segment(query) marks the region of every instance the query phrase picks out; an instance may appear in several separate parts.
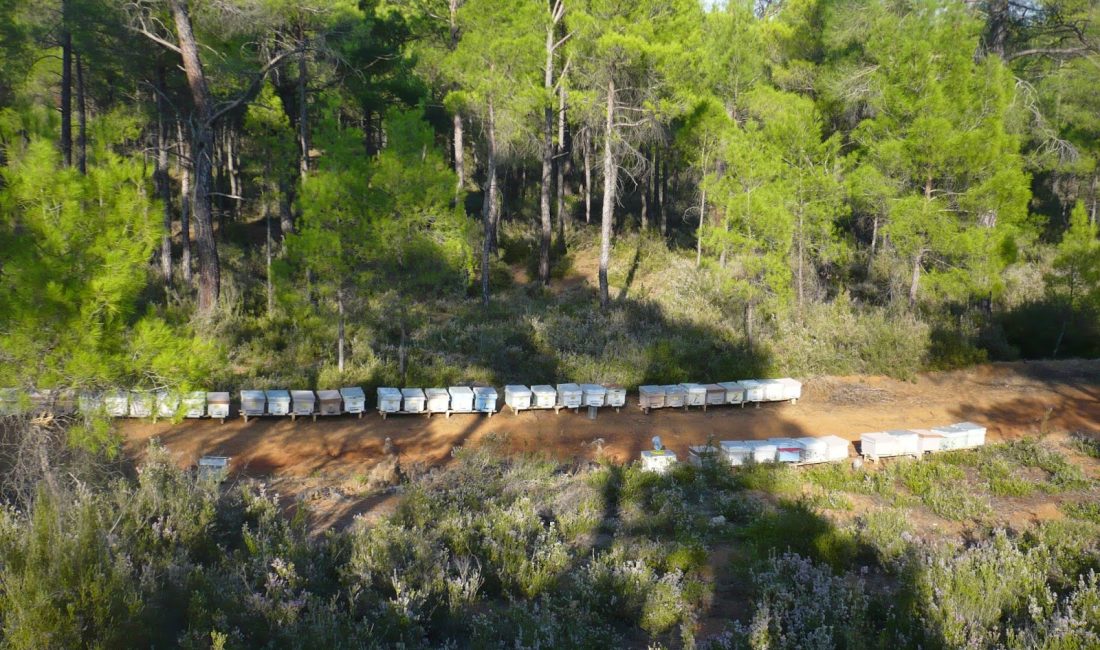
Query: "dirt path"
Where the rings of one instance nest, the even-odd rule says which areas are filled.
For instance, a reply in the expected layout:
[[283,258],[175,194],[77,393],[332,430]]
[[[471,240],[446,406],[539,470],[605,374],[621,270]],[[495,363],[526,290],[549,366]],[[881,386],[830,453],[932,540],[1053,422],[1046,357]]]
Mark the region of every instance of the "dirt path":
[[986,425],[991,442],[1049,431],[1100,431],[1100,361],[991,364],[956,372],[924,374],[909,382],[882,377],[831,377],[806,381],[800,403],[685,411],[662,410],[642,415],[632,395],[621,413],[603,409],[596,420],[568,412],[499,413],[491,418],[476,415],[392,417],[384,421],[375,414],[321,420],[317,422],[276,419],[184,422],[180,424],[125,421],[120,424],[130,453],[139,456],[150,438],[157,437],[187,465],[206,453],[232,456],[234,469],[251,476],[309,477],[362,475],[383,456],[384,438],[391,437],[403,465],[446,463],[457,446],[476,445],[493,436],[512,451],[545,453],[561,459],[595,458],[601,453],[619,462],[634,460],[656,434],[673,450],[684,455],[688,446],[714,440],[835,434],[854,440],[863,432],[899,428],[928,427],[967,419]]

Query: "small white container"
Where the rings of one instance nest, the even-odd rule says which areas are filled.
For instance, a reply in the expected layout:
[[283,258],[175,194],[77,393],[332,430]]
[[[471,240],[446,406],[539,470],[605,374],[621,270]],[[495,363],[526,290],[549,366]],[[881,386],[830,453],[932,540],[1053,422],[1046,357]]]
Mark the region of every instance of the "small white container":
[[453,386],[448,389],[450,397],[450,407],[449,412],[456,413],[469,413],[474,412],[474,394],[472,389],[467,386]]
[[650,385],[639,386],[639,406],[645,411],[656,408],[662,408],[666,406],[666,392],[664,386]]
[[678,386],[682,388],[685,394],[684,403],[685,406],[705,406],[707,402],[707,389],[704,385],[696,383],[682,383]]
[[606,404],[607,396],[607,389],[601,385],[593,384],[581,384],[580,387],[582,391],[582,402],[585,407],[602,407]]
[[129,396],[128,391],[116,390],[112,390],[105,393],[103,397],[103,403],[107,415],[111,417],[127,417],[129,413]]
[[727,392],[725,388],[718,384],[708,384],[704,386],[706,393],[706,406],[718,406],[727,404]]
[[317,391],[317,399],[319,404],[318,411],[319,415],[324,416],[339,416],[343,411],[342,397],[339,390],[326,389]]
[[764,400],[764,387],[760,381],[754,380],[742,380],[737,383],[741,386],[744,391],[744,397],[743,401],[747,403],[758,403]]
[[345,413],[361,415],[366,411],[366,400],[364,390],[360,387],[344,387],[339,390],[343,405],[343,409]]
[[956,430],[965,432],[967,437],[967,448],[976,448],[984,445],[987,431],[987,428],[972,422],[960,422],[951,426]]
[[229,417],[230,407],[230,395],[228,392],[214,391],[212,392],[207,392],[205,396],[206,408],[209,417],[223,421]]
[[[182,398],[182,406],[184,413],[184,417],[192,419],[205,417],[207,409],[207,393],[203,391],[194,391]],[[229,417],[227,412],[225,417]]]
[[754,454],[755,446],[746,441],[721,441],[720,446],[721,450],[727,462],[732,466],[740,466],[748,463],[754,461]]
[[155,393],[156,403],[156,413],[158,418],[174,418],[179,410],[181,401],[178,393],[164,389],[160,389]]
[[152,416],[155,406],[155,398],[153,392],[142,390],[131,390],[129,402],[129,417],[134,418],[148,418]]
[[796,401],[801,398],[802,390],[802,385],[799,381],[789,378],[776,379],[782,386],[782,394],[780,400],[789,401],[793,404],[798,402]]
[[419,388],[401,388],[402,402],[402,410],[407,413],[423,413],[426,409],[426,397],[424,391]]
[[20,390],[13,388],[0,389],[0,416],[5,416],[16,415],[22,412],[23,408],[23,402]]
[[745,390],[743,386],[738,382],[720,382],[718,385],[725,389],[726,393],[726,403],[731,404],[741,404],[744,402]]
[[103,397],[100,393],[84,391],[78,395],[77,404],[79,412],[88,415],[99,413],[104,409]]
[[778,445],[771,441],[747,441],[746,444],[750,445],[753,449],[753,461],[757,463],[771,463],[778,462],[778,456],[779,452]]
[[850,441],[835,435],[826,435],[819,439],[826,444],[827,450],[827,461],[833,462],[845,460],[849,458]]
[[876,462],[879,458],[892,457],[902,455],[900,451],[900,441],[898,437],[892,435],[888,432],[873,432],[862,434],[860,438],[860,451],[862,456]]
[[311,416],[315,414],[316,396],[313,391],[309,390],[291,390],[292,405],[291,418]]
[[211,478],[219,480],[223,480],[228,472],[231,458],[222,456],[202,456],[197,463],[197,473],[200,478]]
[[532,390],[523,385],[505,385],[505,404],[512,409],[513,413],[518,413],[519,411],[531,408],[532,396]]
[[498,394],[495,388],[484,386],[479,386],[473,388],[475,402],[474,407],[477,412],[492,414],[497,411]]
[[922,454],[935,453],[943,450],[943,444],[944,438],[943,434],[933,430],[925,429],[914,429],[913,431],[918,435],[919,439],[920,451]]
[[425,389],[426,408],[429,414],[438,413],[448,413],[450,409],[450,395],[447,389],[439,387]]
[[801,462],[807,464],[821,463],[830,460],[828,455],[829,449],[828,445],[823,439],[815,437],[801,437],[796,440],[803,445],[803,450],[801,458]]
[[557,395],[557,402],[556,406],[559,408],[565,408],[576,409],[581,407],[583,402],[583,392],[580,386],[574,383],[565,383],[556,385]]
[[553,386],[547,385],[534,385],[531,387],[532,397],[532,408],[547,409],[554,408],[557,403],[557,391]]
[[663,474],[668,472],[677,462],[677,458],[674,452],[667,450],[644,450],[641,452],[642,470]]
[[784,400],[784,385],[780,380],[770,379],[760,381],[763,388],[763,401],[772,402]]
[[606,385],[607,394],[606,397],[607,406],[619,409],[626,405],[626,389],[617,385]]
[[687,392],[681,385],[667,385],[663,387],[665,391],[665,405],[670,408],[677,408],[686,406]]
[[266,414],[266,395],[264,391],[260,390],[240,390],[240,400],[241,404],[240,411],[241,415],[245,418],[252,417],[258,417]]
[[397,413],[401,411],[402,391],[394,387],[378,387],[376,391],[377,403],[377,410],[384,416],[391,413]]
[[915,432],[911,430],[892,430],[887,432],[896,438],[898,447],[899,455],[907,455],[919,457],[921,453],[921,449],[920,436]]
[[789,438],[772,438],[767,441],[776,446],[776,461],[782,463],[801,463],[805,449],[804,445],[800,440]]
[[286,416],[290,414],[291,408],[291,399],[289,391],[280,389],[270,390],[265,391],[267,403],[267,411],[269,415],[276,416]]

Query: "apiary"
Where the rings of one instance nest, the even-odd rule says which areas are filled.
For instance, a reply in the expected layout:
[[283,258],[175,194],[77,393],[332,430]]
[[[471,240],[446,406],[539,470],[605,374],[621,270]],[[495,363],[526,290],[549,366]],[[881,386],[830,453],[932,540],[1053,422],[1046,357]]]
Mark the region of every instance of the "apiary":
[[574,383],[565,383],[556,385],[557,395],[557,401],[556,406],[558,409],[567,408],[576,410],[582,406],[583,400],[583,392],[580,386]]
[[607,394],[606,398],[607,406],[615,408],[617,411],[626,405],[626,389],[621,386],[612,384],[606,386]]
[[351,414],[355,414],[361,417],[366,410],[366,401],[365,394],[361,387],[344,387],[339,390],[344,412]]
[[741,386],[740,382],[733,381],[731,382],[721,382],[717,385],[721,387],[726,391],[726,403],[731,404],[744,404],[745,390],[743,386]]
[[[206,409],[209,417],[218,419],[222,421],[229,417],[230,407],[230,394],[227,392],[207,392],[205,396]],[[261,394],[261,401],[263,398],[263,391],[255,391]]]
[[310,390],[293,390],[291,393],[291,414],[292,420],[299,416],[304,417],[311,416],[315,417],[316,396],[314,392]]
[[126,417],[129,413],[129,392],[121,390],[110,390],[105,393],[103,397],[103,403],[106,414],[111,417]]
[[285,416],[290,414],[291,408],[291,397],[289,391],[281,389],[265,391],[267,403],[267,414],[275,416]]
[[182,398],[182,407],[185,418],[201,418],[206,416],[207,404],[207,393],[204,391],[192,391]]
[[581,384],[580,387],[582,391],[582,402],[584,406],[597,408],[605,406],[607,401],[607,389],[601,385],[595,384]]
[[436,387],[425,389],[426,409],[430,415],[434,413],[448,413],[450,409],[450,395],[445,388]]
[[661,449],[663,450],[644,450],[641,452],[642,468],[644,470],[662,474],[666,473],[674,466],[677,461],[676,454],[672,451]]
[[684,391],[684,406],[699,406],[705,408],[707,401],[707,390],[706,386],[696,383],[682,383],[678,385]]
[[639,386],[639,405],[646,414],[651,409],[666,407],[666,394],[664,386],[651,385]]
[[505,385],[505,403],[514,413],[531,408],[532,400],[532,390],[523,385]]
[[773,438],[768,441],[776,446],[776,461],[782,463],[798,463],[802,462],[805,446],[801,441],[791,438]]
[[377,409],[384,419],[387,414],[401,412],[402,394],[399,389],[392,387],[379,387],[376,392],[377,398]]
[[760,381],[754,380],[742,380],[737,383],[741,386],[744,391],[744,396],[743,401],[747,403],[758,403],[764,400],[764,387]]
[[406,413],[422,413],[426,412],[426,396],[423,390],[419,388],[401,388],[402,404],[402,410]]
[[472,388],[465,386],[453,386],[448,389],[450,397],[450,413],[469,413],[474,411],[474,394]]
[[342,405],[342,398],[339,390],[326,389],[317,391],[317,398],[319,405],[318,411],[321,416],[335,416],[339,415],[343,412]]
[[[247,421],[249,417],[258,417],[266,414],[266,395],[264,391],[260,390],[240,390],[240,400],[241,404],[240,411],[242,417]],[[210,417],[214,417],[213,412]]]
[[665,406],[671,408],[678,408],[686,406],[687,400],[687,391],[680,385],[664,385],[665,395]]

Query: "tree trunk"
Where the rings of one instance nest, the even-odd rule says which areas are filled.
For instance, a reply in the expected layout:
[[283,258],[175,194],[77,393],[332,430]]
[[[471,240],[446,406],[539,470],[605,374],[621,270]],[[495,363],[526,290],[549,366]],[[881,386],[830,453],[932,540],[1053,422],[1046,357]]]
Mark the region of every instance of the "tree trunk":
[[565,169],[571,158],[570,153],[566,149],[566,93],[564,79],[560,79],[559,93],[558,128],[558,136],[555,168],[556,172],[556,213],[559,224],[559,231],[564,242],[564,228],[567,217],[565,206]]
[[698,269],[701,265],[702,249],[702,240],[703,228],[705,223],[706,207],[706,191],[705,187],[701,189],[700,214],[697,235],[697,253],[696,266]]
[[797,253],[798,257],[797,264],[798,302],[799,311],[803,308],[804,300],[804,241],[803,236],[804,218],[802,206],[799,206],[798,215],[798,235]]
[[281,238],[284,244],[287,236],[295,232],[293,209],[293,184],[290,178],[283,177],[279,183],[279,206]]
[[196,120],[193,126],[192,153],[194,173],[194,182],[192,206],[194,216],[199,265],[199,290],[198,309],[200,313],[209,314],[215,308],[220,292],[220,268],[213,228],[211,198],[213,179],[213,140],[212,107],[206,80],[199,55],[198,45],[193,33],[186,0],[170,0],[169,4],[176,29],[182,59],[196,113]]
[[540,193],[540,214],[541,228],[539,254],[538,281],[544,286],[549,286],[550,276],[550,253],[552,232],[550,199],[551,191],[551,178],[554,154],[553,134],[554,130],[554,115],[552,100],[549,96],[552,92],[554,55],[554,31],[548,28],[546,34],[544,73],[544,88],[548,93],[547,103],[544,107],[544,125]]
[[606,308],[609,304],[608,268],[610,257],[611,235],[617,178],[617,169],[613,151],[613,140],[615,89],[614,80],[609,80],[607,91],[604,155],[604,192],[602,208],[600,260],[599,258],[599,284],[601,307]]
[[585,206],[585,220],[586,224],[591,224],[591,190],[592,184],[591,161],[591,135],[590,131],[585,129],[583,158],[585,182],[584,194]]
[[267,314],[269,318],[273,315],[274,303],[273,270],[272,266],[273,256],[273,243],[271,225],[271,212],[265,198],[264,208],[264,212],[266,231],[265,251],[266,255],[266,282]]
[[909,303],[910,307],[914,306],[917,300],[921,266],[924,251],[918,251],[914,257],[911,282],[909,293]]
[[751,299],[745,303],[744,324],[747,344],[751,351],[753,344],[754,332],[753,328],[754,322],[754,313],[753,304]]
[[658,212],[660,228],[660,232],[663,238],[667,235],[667,208],[666,204],[667,196],[667,180],[668,172],[667,151],[660,159],[660,167],[658,171],[659,178],[658,191]]
[[868,264],[867,268],[869,274],[872,268],[876,251],[877,240],[878,236],[879,217],[877,214],[873,217],[872,226],[872,238],[870,244]]
[[[308,107],[308,69],[306,55],[304,51],[298,56],[298,67],[297,92],[299,105],[298,110],[298,122],[299,130],[298,137],[300,150],[299,173],[304,183],[310,169],[310,162],[311,140]],[[302,37],[302,44],[303,50],[308,47],[308,38]]]
[[338,321],[338,370],[341,374],[344,372],[345,360],[345,314],[343,288],[338,288],[337,293]]
[[482,299],[485,306],[489,306],[489,266],[495,228],[497,194],[498,190],[495,127],[495,115],[492,99],[488,105],[487,144],[487,189],[483,203],[483,210],[484,231],[482,258]]
[[75,53],[75,61],[77,100],[77,114],[78,124],[77,147],[77,169],[82,174],[87,174],[87,109],[82,60],[81,54]]
[[648,155],[643,147],[642,154],[642,158],[647,169],[643,169],[642,174],[642,178],[640,186],[641,194],[640,222],[639,223],[640,230],[644,232],[648,228],[649,214],[649,195],[651,183],[651,173],[652,167],[648,163]]
[[155,95],[155,103],[157,110],[157,151],[155,177],[158,191],[163,204],[163,223],[164,231],[162,235],[160,259],[162,272],[166,285],[170,284],[172,279],[172,212],[171,189],[168,169],[169,159],[168,151],[169,143],[165,94],[165,71],[162,66],[157,68]]
[[453,117],[454,161],[454,167],[457,178],[456,191],[456,196],[465,187],[464,145],[463,124],[461,115],[456,111]]
[[[61,126],[60,141],[60,148],[63,162],[66,167],[72,167],[72,42],[71,35],[67,29],[63,29],[60,37],[62,50],[62,63],[60,97]],[[65,6],[63,2],[63,15],[61,20],[65,21]]]
[[182,123],[177,123],[177,132],[179,143],[180,201],[181,255],[180,262],[182,279],[187,286],[191,286],[192,278],[190,222],[192,163],[190,156],[190,148],[186,139],[183,134]]

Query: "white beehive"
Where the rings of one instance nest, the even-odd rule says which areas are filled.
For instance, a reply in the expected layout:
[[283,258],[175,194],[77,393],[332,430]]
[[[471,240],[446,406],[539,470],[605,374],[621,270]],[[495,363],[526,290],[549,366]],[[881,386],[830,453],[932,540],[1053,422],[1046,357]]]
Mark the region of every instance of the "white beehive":
[[105,393],[103,397],[103,404],[107,415],[111,417],[126,417],[129,413],[129,396],[128,391],[118,390],[110,390]]
[[88,391],[83,391],[78,396],[77,403],[78,411],[86,415],[91,415],[103,411],[103,399],[100,393]]
[[782,392],[780,400],[789,401],[795,403],[801,398],[802,388],[801,382],[790,378],[782,378],[775,381],[782,385]]
[[[205,396],[206,408],[209,417],[218,419],[222,421],[229,417],[230,407],[230,394],[226,392],[213,391],[215,392],[207,392]],[[262,396],[262,391],[256,391],[261,393]]]
[[343,409],[345,413],[361,415],[366,411],[366,400],[364,390],[360,387],[342,387],[339,392],[343,403]]
[[394,387],[378,387],[376,391],[377,403],[377,410],[384,416],[390,413],[397,413],[401,411],[402,394],[400,390]]
[[556,385],[557,395],[557,402],[556,406],[560,408],[567,408],[576,409],[583,405],[583,392],[579,385],[574,383],[564,383]]
[[684,392],[684,406],[706,406],[707,392],[706,386],[696,383],[682,383],[678,385]]
[[314,414],[316,405],[316,396],[314,392],[310,390],[293,390],[291,393],[291,414],[293,418],[311,416]]
[[8,416],[20,414],[23,410],[23,401],[21,393],[18,389],[12,388],[0,389],[0,416]]
[[474,394],[472,388],[465,386],[453,386],[448,389],[450,400],[450,412],[467,413],[474,411]]
[[230,457],[218,456],[202,456],[197,463],[197,472],[200,478],[210,478],[222,480],[228,472],[230,461]]
[[557,393],[555,387],[548,385],[534,385],[531,387],[532,395],[532,407],[542,409],[554,408],[557,403]]
[[666,394],[664,386],[650,385],[639,386],[639,405],[646,413],[650,409],[666,407]]
[[778,461],[778,445],[771,441],[748,441],[745,443],[752,447],[753,451],[753,461],[757,463],[773,463]]
[[673,408],[685,407],[687,398],[687,391],[680,385],[667,385],[663,387],[665,391],[665,406]]
[[708,384],[704,386],[706,392],[705,395],[705,402],[707,406],[714,406],[725,405],[727,402],[727,393],[726,389],[718,384]]
[[861,455],[873,461],[886,457],[892,457],[902,455],[900,448],[901,440],[897,437],[892,435],[888,432],[872,432],[862,434],[860,438],[860,451]]
[[828,455],[829,449],[828,445],[823,439],[815,437],[801,437],[796,439],[803,447],[801,458],[802,463],[810,464],[826,462],[830,460]]
[[835,435],[826,435],[819,439],[826,444],[827,450],[827,461],[832,462],[846,460],[849,456],[849,450],[850,444],[848,440]]
[[582,391],[582,402],[584,406],[591,407],[602,407],[606,404],[607,398],[607,389],[601,385],[595,384],[581,384],[580,387]]
[[532,390],[523,385],[505,385],[505,404],[512,409],[513,413],[518,413],[519,411],[531,408],[532,396]]
[[419,388],[401,388],[402,404],[402,411],[409,413],[422,413],[426,411],[426,396],[423,390]]
[[743,386],[738,382],[734,381],[735,382],[720,382],[718,385],[725,389],[726,393],[726,403],[731,404],[741,404],[744,402],[745,390]]
[[755,446],[749,441],[721,441],[720,447],[724,457],[729,464],[733,466],[740,466],[750,462],[754,461],[754,452]]
[[966,434],[966,444],[967,448],[974,448],[984,445],[987,428],[972,422],[962,422],[950,426],[955,430]]
[[677,460],[675,452],[667,450],[644,450],[641,452],[642,468],[644,470],[662,474],[668,472],[675,464]]
[[178,393],[165,389],[161,389],[155,392],[156,412],[158,418],[171,418],[175,417],[180,408],[181,401]]
[[720,448],[710,445],[699,445],[695,446],[690,446],[688,450],[687,463],[695,467],[702,467],[705,465],[711,465],[724,460],[724,454]]
[[621,386],[612,384],[606,386],[607,393],[606,397],[607,405],[614,408],[619,409],[626,405],[626,389]]
[[317,391],[317,399],[319,404],[318,413],[323,416],[335,416],[340,415],[343,411],[341,394],[339,390],[326,389]]
[[[264,391],[260,390],[240,390],[240,399],[241,405],[240,409],[241,415],[247,419],[249,417],[257,417],[266,414],[266,395]],[[212,413],[210,417],[215,417]]]
[[943,434],[934,430],[924,429],[914,429],[913,431],[918,435],[920,451],[922,454],[933,453],[942,451],[944,438]]
[[439,387],[425,389],[426,407],[429,414],[436,413],[448,413],[450,409],[450,395],[447,389]]
[[278,416],[285,416],[290,414],[291,408],[291,399],[289,391],[281,389],[266,390],[265,393],[267,404],[267,411],[269,415]]
[[497,411],[498,394],[495,388],[487,386],[479,386],[473,388],[475,402],[474,407],[477,412],[492,414]]
[[920,436],[915,432],[911,430],[902,430],[891,430],[887,432],[897,439],[899,455],[907,455],[919,457],[921,453],[920,448]]
[[801,441],[791,438],[772,438],[767,441],[776,446],[776,461],[782,463],[797,463],[802,462],[803,455],[805,447]]
[[136,418],[147,418],[152,416],[155,406],[155,398],[152,392],[145,390],[131,390],[129,400],[129,417]]
[[744,397],[743,401],[747,403],[758,403],[764,400],[764,387],[760,381],[754,380],[742,380],[737,383],[741,386],[744,391]]
[[206,416],[207,404],[207,393],[204,391],[192,391],[182,398],[182,407],[185,418],[201,418]]

